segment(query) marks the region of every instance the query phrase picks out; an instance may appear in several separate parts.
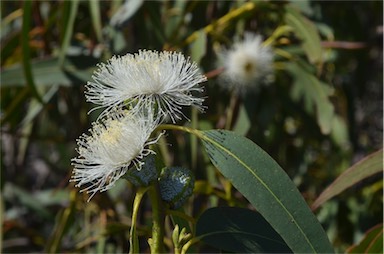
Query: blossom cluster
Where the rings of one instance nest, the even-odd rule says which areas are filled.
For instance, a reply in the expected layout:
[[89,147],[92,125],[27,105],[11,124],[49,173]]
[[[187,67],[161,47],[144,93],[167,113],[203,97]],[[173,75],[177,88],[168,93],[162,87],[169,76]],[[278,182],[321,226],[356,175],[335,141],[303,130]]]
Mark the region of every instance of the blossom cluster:
[[99,64],[92,77],[93,81],[87,82],[85,94],[87,101],[98,105],[90,111],[97,109],[104,109],[90,130],[90,134],[83,134],[77,141],[79,156],[71,160],[74,167],[71,181],[76,182],[77,187],[87,186],[81,190],[91,194],[89,200],[96,192],[110,189],[118,179],[122,176],[132,167],[140,171],[144,163],[143,158],[154,152],[148,147],[157,142],[160,136],[151,139],[151,135],[162,121],[170,118],[173,123],[185,116],[182,111],[183,106],[194,106],[201,110],[204,99],[196,96],[203,91],[199,84],[206,81],[206,77],[199,73],[198,67],[181,53],[164,51],[162,52],[143,50],[135,54],[129,54],[122,56],[114,56],[106,63]]
[[[206,77],[200,73],[197,64],[192,62],[181,53],[165,51],[142,50],[137,53],[120,56],[114,56],[105,63],[100,63],[92,78],[87,84],[85,94],[86,100],[96,105],[91,111],[102,109],[101,113],[87,135],[83,134],[77,141],[79,156],[71,160],[74,167],[71,181],[76,182],[76,187],[83,187],[82,191],[90,193],[90,198],[99,191],[104,191],[110,189],[118,179],[127,173],[128,169],[133,168],[140,171],[144,163],[142,159],[155,152],[148,147],[157,142],[161,134],[156,138],[151,139],[151,135],[162,122],[170,120],[174,123],[179,120],[186,117],[183,112],[184,106],[193,106],[201,111],[205,110],[203,104],[204,99],[200,95],[203,89],[199,84],[206,81]],[[235,93],[242,94],[254,88],[272,72],[272,65],[273,57],[271,49],[263,44],[261,36],[250,33],[245,33],[244,40],[236,42],[231,49],[223,51],[219,56],[224,70],[219,79],[221,85]]]

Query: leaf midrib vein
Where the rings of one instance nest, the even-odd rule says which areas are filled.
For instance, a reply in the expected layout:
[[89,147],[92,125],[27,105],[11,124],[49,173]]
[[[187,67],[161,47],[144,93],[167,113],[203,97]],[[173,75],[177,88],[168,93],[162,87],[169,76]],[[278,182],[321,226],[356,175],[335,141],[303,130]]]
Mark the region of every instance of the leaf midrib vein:
[[229,150],[222,146],[220,144],[209,137],[207,135],[199,133],[201,135],[199,135],[202,139],[207,141],[218,147],[236,160],[248,170],[262,185],[274,198],[277,202],[289,216],[293,222],[302,234],[311,248],[316,253],[315,249],[306,235],[293,216],[286,208],[284,205],[278,198],[274,193],[263,180],[254,173],[249,166],[245,163],[238,157]]

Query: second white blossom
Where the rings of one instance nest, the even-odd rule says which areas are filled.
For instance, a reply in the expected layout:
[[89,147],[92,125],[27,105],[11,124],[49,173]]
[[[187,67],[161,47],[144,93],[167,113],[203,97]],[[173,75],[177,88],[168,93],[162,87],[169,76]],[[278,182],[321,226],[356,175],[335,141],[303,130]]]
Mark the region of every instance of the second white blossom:
[[273,56],[271,48],[263,45],[261,36],[248,32],[244,34],[244,39],[235,43],[231,49],[227,50],[220,54],[221,62],[220,64],[224,66],[224,70],[220,77],[221,77],[221,85],[238,93],[242,93],[257,88],[258,84],[266,80],[273,70],[272,66]]

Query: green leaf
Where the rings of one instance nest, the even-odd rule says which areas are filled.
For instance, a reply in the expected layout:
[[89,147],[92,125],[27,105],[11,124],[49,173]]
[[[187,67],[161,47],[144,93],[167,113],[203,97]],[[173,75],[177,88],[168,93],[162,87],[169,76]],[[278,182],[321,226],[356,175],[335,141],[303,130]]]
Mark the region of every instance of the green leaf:
[[346,251],[348,253],[383,253],[383,224],[379,224],[372,228],[367,232],[362,240],[359,244],[353,246]]
[[197,63],[199,64],[201,60],[204,56],[206,54],[206,50],[207,36],[205,32],[206,31],[200,30],[198,31],[197,32],[197,39],[193,42],[192,42],[190,51],[191,53],[191,59]]
[[200,217],[196,225],[196,236],[200,238],[206,243],[218,249],[238,253],[254,252],[281,253],[287,253],[291,251],[280,236],[276,232],[260,214],[244,208],[226,207],[218,207],[206,210]]
[[342,173],[328,188],[324,190],[312,205],[312,210],[315,210],[325,202],[350,187],[368,177],[372,175],[383,171],[383,149],[369,155]]
[[317,110],[316,111],[316,116],[318,124],[322,133],[324,134],[328,134],[331,132],[334,114],[334,109],[333,105],[329,99],[329,97],[332,93],[333,89],[329,86],[326,83],[322,82],[313,75],[305,70],[295,62],[290,63],[285,65],[285,69],[293,76],[294,80],[291,92],[291,97],[294,101],[299,102],[302,98],[304,101],[304,107],[306,111],[310,114],[314,114],[313,109]]
[[62,205],[67,203],[69,199],[69,191],[65,189],[64,190],[52,189],[45,189],[34,194],[34,198],[36,198],[43,206]]
[[307,205],[300,193],[284,171],[268,154],[250,140],[231,132],[222,130],[212,130],[196,133],[202,140],[212,162],[220,171],[250,202],[271,225],[285,241],[293,252],[310,253],[329,253],[333,252],[332,248],[323,229]]
[[73,33],[73,30],[77,14],[79,2],[78,0],[72,0],[74,1],[70,1],[70,7],[69,18],[67,23],[65,27],[65,33],[62,44],[58,59],[59,66],[62,66],[64,63],[65,57],[67,53]]
[[69,204],[65,209],[60,210],[56,217],[56,222],[54,227],[52,230],[51,235],[48,239],[44,247],[46,253],[57,253],[60,251],[60,247],[62,243],[62,239],[64,236],[70,229],[74,224],[75,219],[76,204],[75,206],[76,200],[76,193],[77,192],[73,191],[70,193]]
[[29,41],[30,24],[32,19],[32,1],[24,1],[23,8],[23,21],[21,37],[22,55],[22,61],[23,71],[26,83],[32,93],[37,100],[41,103],[43,103],[42,99],[38,92],[36,88],[35,82],[32,74],[31,61],[31,55]]
[[247,110],[244,104],[241,104],[239,108],[238,116],[234,125],[233,130],[235,132],[241,135],[246,135],[251,127],[252,124],[250,119],[247,113]]
[[317,63],[321,62],[322,58],[322,51],[321,42],[319,34],[315,25],[298,11],[288,4],[285,9],[286,10],[285,17],[285,21],[288,25],[292,27],[296,34],[302,41],[302,46],[308,58],[311,63]]
[[89,0],[90,13],[91,15],[93,27],[94,30],[97,38],[100,43],[102,40],[102,28],[100,10],[100,1]]
[[112,17],[110,21],[110,25],[120,27],[123,23],[128,21],[140,8],[143,4],[145,0],[130,0],[132,1],[127,1],[122,5],[120,7]]
[[[77,58],[76,64],[82,65],[81,68],[66,60],[64,67],[60,68],[59,65],[58,58],[53,58],[32,62],[32,71],[35,82],[37,86],[47,86],[56,85],[69,86],[73,85],[77,82],[85,83],[88,80],[90,80],[92,72],[95,67],[94,58],[82,56]],[[26,82],[23,75],[20,75],[21,71],[21,65],[15,65],[10,67],[6,68],[1,71],[1,87],[14,86],[26,86]]]
[[169,41],[171,41],[175,40],[175,38],[179,37],[183,34],[181,33],[180,32],[180,28],[183,24],[185,21],[184,16],[185,18],[185,10],[188,4],[188,1],[182,0],[175,0],[177,1],[173,1],[173,3],[172,8],[167,8],[166,13],[162,14],[168,19],[164,22],[165,27],[164,28],[164,32]]
[[289,0],[289,4],[292,6],[293,6],[298,9],[302,12],[307,15],[311,15],[313,14],[313,10],[311,6],[310,0]]
[[5,201],[19,200],[17,201],[25,208],[27,208],[34,212],[34,214],[40,216],[44,219],[48,220],[52,219],[53,215],[52,214],[39,199],[29,192],[9,182],[5,184],[4,189],[2,194]]
[[[36,100],[32,100],[29,105],[28,109],[23,119],[20,124],[21,126],[25,126],[33,123],[34,120],[44,108],[42,104],[37,102]],[[47,92],[44,95],[42,99],[45,105],[46,104],[47,104],[57,92],[59,87],[57,86],[51,86]]]
[[335,144],[336,144],[340,147],[341,147],[345,148],[349,146],[349,142],[348,127],[346,123],[343,118],[337,115],[335,115],[332,120],[331,127],[331,137]]

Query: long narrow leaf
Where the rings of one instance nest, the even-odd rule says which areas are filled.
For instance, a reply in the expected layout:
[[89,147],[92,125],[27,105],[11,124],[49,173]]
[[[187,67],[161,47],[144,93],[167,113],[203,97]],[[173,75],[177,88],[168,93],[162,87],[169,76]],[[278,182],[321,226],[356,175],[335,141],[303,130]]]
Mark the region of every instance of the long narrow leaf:
[[325,202],[343,191],[364,179],[381,171],[383,171],[383,149],[380,150],[366,157],[348,169],[339,176],[328,188],[324,190],[312,205],[312,210],[315,210]]
[[365,234],[361,242],[356,245],[353,246],[346,250],[346,253],[382,253],[383,251],[383,235],[384,231],[383,228],[383,224],[379,224],[368,230]]
[[209,131],[199,132],[199,136],[203,141],[205,147],[213,163],[225,177],[229,179],[232,183],[250,202],[271,225],[285,241],[294,253],[331,253],[333,250],[325,233],[320,224],[309,208],[294,184],[280,166],[265,152],[259,147],[251,141],[232,132],[221,130],[211,130]]
[[64,38],[62,44],[61,50],[59,56],[59,65],[62,66],[64,62],[65,56],[67,52],[68,46],[69,48],[71,38],[73,33],[73,29],[78,8],[78,4],[79,4],[78,0],[72,0],[74,1],[70,1],[70,6],[71,4],[68,22],[66,25]]
[[30,60],[31,58],[29,42],[29,37],[30,25],[32,13],[32,1],[24,1],[23,10],[23,21],[21,37],[22,53],[22,62],[24,74],[26,81],[26,82],[30,89],[32,93],[40,103],[43,103],[42,99],[37,90],[34,81],[31,68]]
[[92,19],[93,28],[96,34],[98,41],[101,42],[102,40],[102,28],[100,12],[100,1],[89,0],[90,11]]
[[[89,80],[95,67],[94,63],[95,59],[90,57],[83,57],[76,61],[77,64],[82,64],[83,68],[79,68],[69,61],[66,60],[63,67],[59,67],[58,58],[51,58],[40,60],[32,61],[32,71],[36,85],[39,86],[53,86],[51,85],[70,86],[79,83],[84,83]],[[1,87],[3,88],[8,87],[25,86],[27,81],[21,76],[20,77],[21,65],[15,65],[6,68],[1,71]]]

